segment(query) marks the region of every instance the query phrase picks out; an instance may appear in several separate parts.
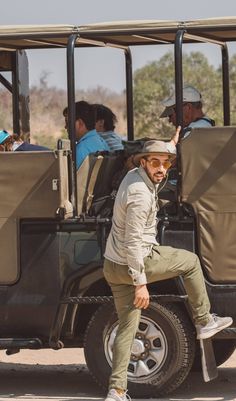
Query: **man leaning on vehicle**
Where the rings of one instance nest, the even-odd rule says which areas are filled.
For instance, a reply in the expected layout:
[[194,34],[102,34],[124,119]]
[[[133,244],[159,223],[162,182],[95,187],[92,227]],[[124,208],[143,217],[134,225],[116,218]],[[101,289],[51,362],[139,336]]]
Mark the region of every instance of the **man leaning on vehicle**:
[[[134,161],[138,167],[128,172],[121,183],[115,201],[112,226],[107,242],[105,253],[104,275],[112,291],[119,320],[119,324],[113,348],[112,372],[109,383],[109,391],[105,401],[126,401],[131,399],[126,393],[127,385],[127,370],[131,354],[131,348],[139,324],[141,309],[146,309],[149,305],[149,292],[146,284],[153,282],[182,276],[195,324],[198,339],[207,339],[232,324],[232,317],[219,317],[210,313],[210,306],[200,262],[196,254],[182,249],[177,249],[167,246],[160,246],[156,239],[156,222],[158,191],[159,184],[164,180],[170,167],[176,156],[174,152],[170,152],[165,142],[154,140],[150,140],[145,143],[141,153],[134,156]],[[179,133],[180,126],[176,132]]]

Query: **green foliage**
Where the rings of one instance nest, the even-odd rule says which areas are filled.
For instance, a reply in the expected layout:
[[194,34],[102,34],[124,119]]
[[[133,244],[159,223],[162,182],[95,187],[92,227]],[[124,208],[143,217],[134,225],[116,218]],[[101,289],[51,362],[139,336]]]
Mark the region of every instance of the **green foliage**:
[[229,65],[230,75],[230,90],[231,108],[230,106],[231,114],[231,123],[232,125],[236,125],[236,55],[235,55],[231,58],[230,67]]
[[[161,101],[166,98],[174,87],[174,60],[173,53],[169,52],[163,56],[160,60],[151,62],[138,70],[134,73],[134,106],[135,138],[147,136],[161,138],[170,138],[174,131],[174,127],[168,123],[168,119],[160,119],[159,117],[163,109]],[[33,86],[30,90],[30,110],[31,142],[41,144],[55,149],[58,138],[68,136],[64,128],[65,123],[62,112],[67,103],[67,91],[47,86],[48,74],[43,72],[38,86]],[[193,52],[189,54],[183,54],[183,69],[184,83],[191,84],[199,89],[203,97],[203,109],[206,114],[215,119],[217,125],[223,125],[222,90],[222,76],[221,69],[210,65],[207,58],[201,52]],[[119,94],[99,86],[87,91],[76,91],[76,100],[86,100],[92,103],[102,103],[111,108],[118,118],[116,130],[121,136],[126,137],[126,110],[125,91]],[[12,133],[12,105],[11,94],[2,88],[0,92],[0,129],[5,129]],[[231,123],[236,125],[236,54],[230,59]]]
[[[168,138],[172,136],[174,128],[168,123],[168,119],[160,119],[159,117],[163,109],[161,101],[169,96],[170,90],[174,89],[174,59],[173,54],[169,52],[158,61],[153,62],[136,71],[134,75],[134,99],[135,121],[135,133],[136,137],[141,137],[145,136],[163,138]],[[198,88],[202,94],[205,113],[216,120],[217,125],[222,123],[222,105],[221,82],[221,72],[210,65],[206,57],[201,52],[193,52],[189,54],[183,54],[183,74],[184,82],[192,85]]]

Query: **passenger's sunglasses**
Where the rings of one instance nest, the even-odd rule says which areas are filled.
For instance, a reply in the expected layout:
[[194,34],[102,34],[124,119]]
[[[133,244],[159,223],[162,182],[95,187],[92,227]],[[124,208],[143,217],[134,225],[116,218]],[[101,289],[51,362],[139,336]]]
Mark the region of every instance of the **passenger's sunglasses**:
[[172,164],[171,161],[167,160],[163,162],[162,162],[158,159],[148,160],[150,159],[146,158],[145,159],[153,168],[157,168],[161,166],[162,165],[166,170],[170,168]]

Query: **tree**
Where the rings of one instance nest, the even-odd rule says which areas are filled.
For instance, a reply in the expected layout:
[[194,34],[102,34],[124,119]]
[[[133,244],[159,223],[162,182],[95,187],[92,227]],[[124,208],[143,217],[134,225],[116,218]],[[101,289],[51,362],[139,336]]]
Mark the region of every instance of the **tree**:
[[229,66],[230,74],[230,94],[231,108],[230,106],[231,112],[231,125],[236,125],[236,55],[235,55],[231,58]]
[[[136,137],[143,137],[145,136],[163,138],[169,138],[173,133],[173,129],[166,119],[160,119],[159,117],[163,109],[161,102],[164,98],[168,97],[170,90],[174,88],[174,59],[173,55],[170,51],[158,61],[153,62],[136,71],[134,75],[134,99],[135,121],[135,133]],[[183,54],[183,74],[184,82],[197,87],[202,94],[204,107],[204,111],[210,116],[215,119],[217,124],[222,124],[222,105],[221,82],[221,71],[214,68],[203,54],[199,52],[193,52],[189,54]]]

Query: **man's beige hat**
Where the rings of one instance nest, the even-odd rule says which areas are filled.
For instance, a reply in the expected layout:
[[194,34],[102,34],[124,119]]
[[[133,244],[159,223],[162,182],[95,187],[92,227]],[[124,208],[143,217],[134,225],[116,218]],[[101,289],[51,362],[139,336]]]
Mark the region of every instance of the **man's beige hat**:
[[168,149],[166,142],[157,140],[150,140],[145,142],[143,147],[140,153],[134,155],[133,160],[134,164],[137,165],[139,164],[141,158],[152,155],[167,155],[171,161],[175,159],[176,158],[176,154],[175,153],[171,153]]
[[[184,103],[188,102],[193,103],[198,102],[202,100],[202,98],[201,94],[197,89],[190,85],[185,85],[183,88],[183,101]],[[168,116],[172,114],[174,110],[173,108],[175,105],[176,101],[175,96],[175,91],[172,95],[163,101],[162,100],[162,105],[165,106],[165,109],[160,116],[160,118],[168,117]]]

